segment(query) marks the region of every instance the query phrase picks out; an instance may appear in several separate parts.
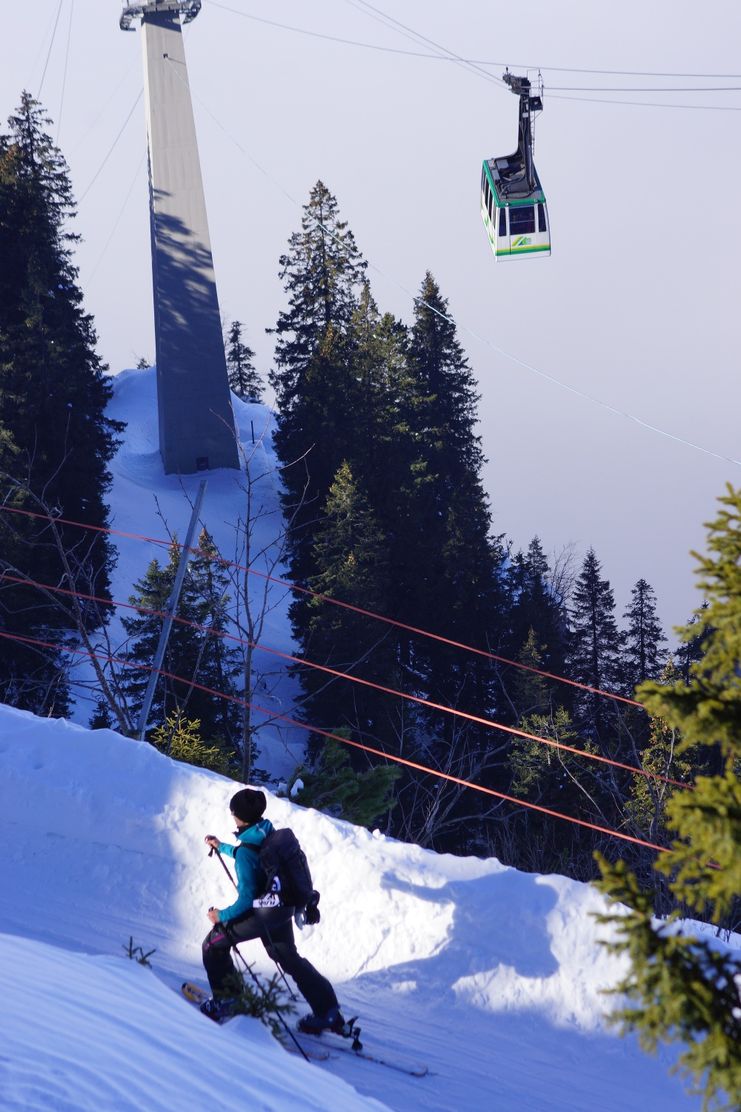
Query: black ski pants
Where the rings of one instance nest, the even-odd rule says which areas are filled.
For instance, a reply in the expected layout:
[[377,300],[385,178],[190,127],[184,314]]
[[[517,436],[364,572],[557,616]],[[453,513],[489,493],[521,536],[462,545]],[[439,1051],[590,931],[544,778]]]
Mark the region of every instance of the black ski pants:
[[322,1016],[339,1003],[331,983],[318,972],[312,964],[298,953],[294,939],[292,906],[250,910],[245,917],[230,921],[228,932],[220,922],[214,926],[204,940],[202,948],[203,962],[212,992],[216,996],[227,996],[232,994],[236,970],[231,954],[233,944],[260,938],[268,954],[294,981],[315,1015]]

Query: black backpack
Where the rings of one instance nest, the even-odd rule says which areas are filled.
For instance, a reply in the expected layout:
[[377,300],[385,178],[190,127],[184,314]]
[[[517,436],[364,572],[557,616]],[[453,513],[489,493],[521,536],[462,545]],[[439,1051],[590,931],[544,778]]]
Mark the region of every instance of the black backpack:
[[265,884],[263,892],[254,902],[255,907],[292,906],[296,911],[296,922],[301,926],[303,921],[312,925],[320,921],[319,903],[320,895],[314,888],[307,859],[293,831],[289,828],[281,828],[268,834],[258,849],[244,842],[239,845],[257,852],[260,865],[265,875]]

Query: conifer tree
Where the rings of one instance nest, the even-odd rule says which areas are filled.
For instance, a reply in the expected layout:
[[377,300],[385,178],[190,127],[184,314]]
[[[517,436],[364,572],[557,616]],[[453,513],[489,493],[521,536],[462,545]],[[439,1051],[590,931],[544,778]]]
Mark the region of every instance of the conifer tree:
[[[215,551],[210,537],[204,530],[199,539],[199,553],[191,562],[183,585],[174,623],[169,636],[162,669],[165,674],[157,682],[149,719],[151,725],[160,725],[173,714],[199,720],[200,735],[207,744],[215,743],[234,750],[238,718],[237,703],[212,692],[221,692],[228,696],[234,693],[233,678],[238,668],[235,651],[219,636],[225,630],[227,601],[225,575],[213,558]],[[128,667],[121,686],[128,697],[134,720],[138,718],[148,679],[147,668],[154,658],[166,609],[172,592],[180,556],[180,547],[173,541],[167,565],[163,566],[154,558],[143,578],[135,584],[137,593],[129,599],[131,603],[153,613],[142,613],[121,620],[130,640],[125,657],[138,667]]]
[[263,395],[263,387],[261,379],[253,363],[254,351],[242,341],[242,324],[238,321],[234,321],[229,330],[226,349],[226,358],[230,389],[239,397],[247,401],[258,402],[262,401]]
[[[12,429],[14,450],[4,452],[0,497],[7,501],[21,485],[62,517],[98,527],[107,525],[106,492],[111,482],[107,467],[116,445],[115,435],[123,427],[104,416],[111,388],[95,349],[96,337],[91,318],[84,311],[71,251],[78,238],[67,229],[75,211],[67,164],[45,130],[48,121],[37,101],[24,92],[19,109],[9,120],[9,132],[0,136],[0,429]],[[0,644],[0,672],[7,697],[38,712],[59,712],[63,705],[48,699],[60,672],[60,657],[52,653],[44,664],[37,650],[28,650]],[[104,532],[90,533],[59,522],[63,550],[74,553],[79,576],[73,586],[107,598],[113,554]],[[0,621],[10,631],[39,635],[45,641],[64,640],[64,612],[21,588],[14,594],[3,592]],[[59,550],[42,523],[18,523],[10,530],[2,525],[6,541],[11,531],[28,578],[49,583],[62,579]],[[83,616],[91,629],[101,620],[93,607],[86,607]],[[35,683],[29,688],[23,676],[34,673]]]
[[[360,772],[353,768],[347,748],[335,740],[329,739],[323,741],[313,765],[298,767],[293,783],[300,781],[302,786],[296,794],[296,801],[303,806],[316,808],[357,825],[371,826],[394,806],[393,787],[400,774],[399,766],[387,763]],[[340,737],[351,732],[343,729],[336,731]]]
[[[697,622],[684,628],[685,639],[705,635],[705,652],[702,661],[692,666],[690,684],[646,682],[638,691],[648,711],[681,733],[680,753],[696,745],[715,755],[715,773],[696,777],[693,792],[676,792],[666,808],[667,825],[677,833],[669,853],[661,854],[654,867],[668,878],[672,894],[696,917],[717,924],[737,922],[741,885],[741,621],[741,491],[728,487],[717,518],[708,525],[708,555],[696,555],[700,584],[708,606],[697,612]],[[740,1007],[741,961],[699,935],[690,923],[678,929],[675,923],[654,923],[652,901],[622,862],[611,868],[602,862],[604,892],[630,906],[631,913],[606,916],[617,930],[611,948],[630,957],[632,969],[617,990],[627,995],[629,1005],[617,1014],[625,1030],[637,1030],[643,1046],[653,1050],[659,1042],[681,1042],[680,1065],[707,1099],[728,1100],[727,1108],[736,1107],[741,1096],[741,1012]]]
[[[581,573],[576,582],[571,611],[570,673],[572,678],[595,689],[613,690],[618,680],[618,652],[620,641],[614,614],[615,606],[614,595],[608,580],[602,578],[600,563],[591,547],[584,560]],[[604,697],[588,692],[577,699],[577,724],[592,737],[604,739],[608,721]]]
[[[342,463],[331,487],[314,545],[313,558],[318,571],[308,582],[317,595],[338,599],[356,607],[382,613],[387,609],[386,595],[389,573],[384,538],[363,492],[355,481],[348,463]],[[390,633],[356,612],[327,603],[323,597],[312,597],[305,605],[306,613],[300,624],[304,630],[304,656],[342,672],[348,672],[370,682],[391,684],[394,666],[394,640]],[[303,669],[301,679],[307,693],[306,705],[311,721],[333,728],[349,726],[362,735],[377,741],[389,737],[389,721],[395,712],[388,698],[369,688],[337,679],[312,669]]]
[[[507,589],[509,601],[507,620],[507,633],[504,647],[507,655],[519,655],[523,645],[533,637],[537,643],[540,665],[544,670],[559,674],[565,672],[565,659],[568,647],[568,617],[550,582],[550,567],[538,536],[530,542],[526,553],[518,552],[512,559],[507,575]],[[561,687],[556,698],[565,705],[569,704],[568,692]]]
[[284,508],[291,523],[289,542],[292,578],[303,582],[312,571],[313,523],[342,460],[351,458],[352,414],[358,397],[349,360],[350,351],[349,334],[366,265],[345,222],[340,219],[337,201],[320,180],[313,188],[303,214],[301,231],[290,236],[288,252],[280,258],[281,275],[289,303],[276,322],[276,368],[269,377],[275,391],[278,413],[275,446],[283,467]]
[[649,679],[658,679],[666,658],[665,644],[666,639],[657,616],[655,594],[652,587],[643,579],[639,579],[632,590],[631,602],[623,615],[628,622],[623,648],[622,661],[626,694],[632,695],[637,685]]

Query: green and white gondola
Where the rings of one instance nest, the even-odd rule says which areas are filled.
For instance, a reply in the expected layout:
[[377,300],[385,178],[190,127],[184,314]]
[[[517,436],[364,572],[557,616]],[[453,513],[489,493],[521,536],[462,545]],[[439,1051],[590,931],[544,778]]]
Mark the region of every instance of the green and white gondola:
[[548,256],[551,252],[550,227],[545,196],[533,160],[532,114],[542,110],[542,96],[532,93],[529,79],[505,73],[502,77],[520,99],[518,148],[512,155],[484,160],[481,181],[481,214],[495,259],[509,259],[533,256]]

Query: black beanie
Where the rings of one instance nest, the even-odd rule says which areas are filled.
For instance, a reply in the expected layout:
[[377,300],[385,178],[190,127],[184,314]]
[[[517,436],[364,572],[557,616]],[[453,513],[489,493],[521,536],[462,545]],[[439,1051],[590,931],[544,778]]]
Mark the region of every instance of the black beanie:
[[266,798],[264,792],[250,789],[243,789],[234,794],[230,801],[230,811],[235,817],[243,822],[251,825],[259,821],[266,808]]

